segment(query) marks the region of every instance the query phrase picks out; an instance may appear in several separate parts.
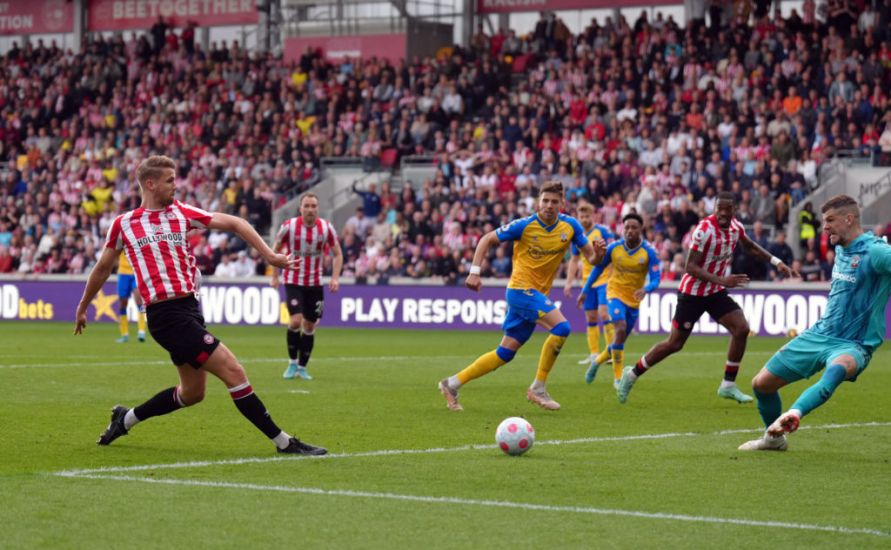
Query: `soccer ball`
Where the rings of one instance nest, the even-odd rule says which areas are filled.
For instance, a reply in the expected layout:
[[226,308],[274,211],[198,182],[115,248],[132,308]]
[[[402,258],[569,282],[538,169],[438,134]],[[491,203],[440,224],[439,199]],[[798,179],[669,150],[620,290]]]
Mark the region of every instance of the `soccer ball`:
[[531,424],[523,418],[519,417],[509,417],[500,423],[496,431],[495,439],[500,449],[507,454],[515,456],[523,454],[531,448],[534,442],[535,436],[535,431]]

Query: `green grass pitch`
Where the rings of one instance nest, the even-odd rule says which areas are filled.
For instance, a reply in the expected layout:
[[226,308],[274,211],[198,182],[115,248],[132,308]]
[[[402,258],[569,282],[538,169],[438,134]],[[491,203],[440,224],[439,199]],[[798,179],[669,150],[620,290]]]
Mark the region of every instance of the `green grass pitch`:
[[[717,398],[727,338],[692,337],[686,349],[639,380],[625,405],[617,404],[608,366],[589,387],[583,381],[584,334],[573,333],[552,374],[548,388],[564,409],[550,413],[525,402],[525,389],[532,380],[543,335],[538,332],[512,363],[462,389],[463,414],[448,411],[435,383],[498,344],[498,333],[318,329],[311,369],[315,381],[283,381],[285,337],[283,329],[212,327],[243,362],[255,389],[281,427],[332,452],[330,458],[281,458],[270,443],[238,414],[221,382],[209,379],[207,398],[201,405],[141,424],[107,448],[94,444],[114,403],[133,406],[176,382],[175,370],[156,343],[116,345],[116,325],[91,324],[84,336],[74,337],[68,324],[1,322],[0,327],[0,520],[5,548],[315,547],[360,548],[572,547],[597,548],[686,547],[891,547],[891,371],[891,347],[881,349],[857,384],[844,384],[829,403],[806,418],[786,453],[741,453],[735,447],[758,434],[760,421],[754,404],[742,405]],[[507,416],[525,416],[537,430],[537,444],[523,457],[506,457],[493,444],[495,426]],[[752,337],[740,376],[742,389],[783,340]],[[633,335],[627,344],[626,363],[633,363],[656,339]],[[781,392],[786,406],[808,385],[800,382]]]

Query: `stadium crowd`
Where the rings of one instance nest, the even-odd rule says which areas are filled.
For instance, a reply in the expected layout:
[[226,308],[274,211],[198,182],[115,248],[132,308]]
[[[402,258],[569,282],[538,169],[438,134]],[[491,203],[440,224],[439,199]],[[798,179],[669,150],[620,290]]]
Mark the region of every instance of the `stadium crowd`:
[[[223,43],[202,51],[191,32],[155,28],[145,36],[93,38],[79,55],[42,44],[13,49],[0,59],[0,227],[0,273],[84,273],[93,264],[113,216],[140,204],[132,170],[149,153],[164,154],[178,160],[178,198],[206,209],[241,215],[268,234],[272,208],[319,182],[322,157],[356,157],[368,171],[393,167],[401,156],[421,154],[435,158],[436,177],[413,186],[361,188],[363,207],[340,229],[346,275],[380,282],[396,276],[462,281],[480,235],[533,211],[537,190],[544,180],[560,180],[566,190],[569,213],[582,200],[597,206],[597,221],[618,230],[622,215],[634,209],[646,217],[646,236],[660,254],[665,279],[681,277],[685,239],[700,217],[712,213],[718,191],[735,192],[741,220],[759,243],[786,262],[797,261],[806,280],[826,280],[833,260],[813,208],[805,208],[799,220],[804,254],[795,259],[783,233],[791,210],[817,183],[818,166],[838,150],[855,151],[884,163],[891,159],[891,1],[832,0],[819,4],[806,0],[801,12],[785,18],[764,9],[765,2],[715,2],[709,18],[681,28],[670,18],[594,21],[576,36],[554,14],[543,13],[533,32],[523,37],[506,30],[491,36],[478,29],[469,48],[456,47],[438,58],[415,58],[392,65],[375,57],[331,63],[312,50],[293,63]],[[266,271],[238,240],[214,233],[193,235],[196,257],[203,273],[237,277]],[[485,275],[505,278],[510,272],[510,250],[503,244],[484,267]],[[735,268],[763,281],[776,275],[742,256]]]

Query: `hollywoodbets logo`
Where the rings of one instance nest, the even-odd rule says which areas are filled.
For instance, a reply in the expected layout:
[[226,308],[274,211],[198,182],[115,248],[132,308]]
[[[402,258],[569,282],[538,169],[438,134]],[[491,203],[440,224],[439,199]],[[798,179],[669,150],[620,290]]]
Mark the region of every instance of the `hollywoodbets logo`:
[[156,234],[137,239],[136,243],[137,247],[141,248],[147,245],[157,243],[162,241],[171,243],[175,245],[182,245],[185,241],[185,233],[156,233]]

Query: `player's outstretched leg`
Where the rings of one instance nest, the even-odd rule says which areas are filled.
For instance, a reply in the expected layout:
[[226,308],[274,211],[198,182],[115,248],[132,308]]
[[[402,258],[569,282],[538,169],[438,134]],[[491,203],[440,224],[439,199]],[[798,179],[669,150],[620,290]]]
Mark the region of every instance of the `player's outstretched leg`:
[[[792,405],[789,410],[774,421],[768,428],[768,433],[775,436],[793,432],[798,429],[801,418],[826,402],[838,387],[848,376],[848,370],[843,363],[838,362],[831,365],[825,370],[820,380],[805,390]],[[856,363],[853,363],[852,372],[856,372]]]
[[97,445],[108,445],[118,438],[128,434],[130,429],[141,421],[154,417],[171,413],[185,406],[180,394],[179,386],[163,390],[142,404],[132,409],[117,404],[112,410],[111,422],[97,441]]
[[202,369],[218,377],[227,387],[234,404],[241,414],[274,443],[277,448],[278,452],[291,454],[322,455],[327,453],[326,449],[307,444],[281,430],[273,420],[263,403],[254,392],[252,387],[243,368],[229,349],[221,343],[204,364]]
[[502,345],[495,350],[482,355],[461,371],[454,375],[440,381],[437,387],[445,398],[448,409],[454,411],[462,411],[463,407],[458,402],[458,391],[460,387],[472,380],[478,378],[495,370],[501,366],[509,362],[514,358],[516,351]]
[[98,445],[108,445],[119,437],[127,435],[128,431],[124,424],[124,419],[129,410],[125,407],[121,405],[116,405],[112,410],[111,419],[109,424],[105,431],[101,434],[97,442]]

